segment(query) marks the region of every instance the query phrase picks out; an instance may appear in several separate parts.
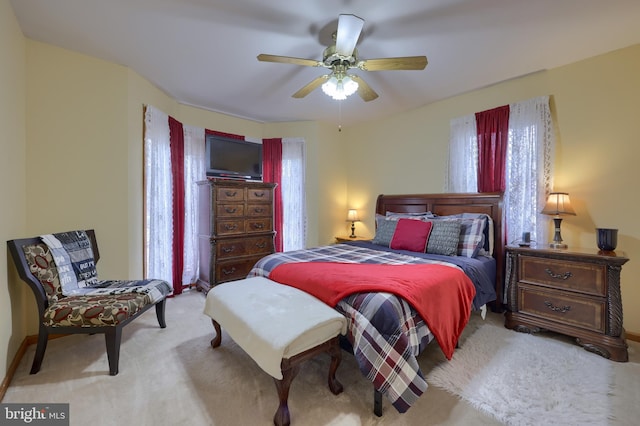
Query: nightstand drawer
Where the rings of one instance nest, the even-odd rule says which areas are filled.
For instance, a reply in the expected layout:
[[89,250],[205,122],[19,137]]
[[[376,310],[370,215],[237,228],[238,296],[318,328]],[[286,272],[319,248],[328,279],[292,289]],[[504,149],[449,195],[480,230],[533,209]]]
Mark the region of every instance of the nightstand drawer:
[[518,290],[518,310],[522,313],[555,321],[563,324],[582,328],[601,333],[605,333],[606,311],[606,300],[599,298],[579,295],[567,292],[549,290],[520,283]]
[[607,291],[606,286],[606,269],[605,265],[566,260],[556,260],[523,255],[519,257],[520,263],[520,275],[519,279],[521,282],[537,284],[563,289],[567,289],[600,296],[605,296]]

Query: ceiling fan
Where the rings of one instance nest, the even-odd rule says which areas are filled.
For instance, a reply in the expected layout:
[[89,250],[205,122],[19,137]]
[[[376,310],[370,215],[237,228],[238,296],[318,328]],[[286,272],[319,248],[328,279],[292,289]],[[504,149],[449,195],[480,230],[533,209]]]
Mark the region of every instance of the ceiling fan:
[[282,63],[331,69],[330,73],[316,78],[292,95],[295,98],[302,98],[321,86],[324,92],[335,99],[344,99],[357,91],[360,97],[367,102],[378,98],[378,94],[359,76],[354,74],[348,74],[348,70],[356,68],[365,71],[398,70],[423,70],[427,64],[426,56],[397,57],[359,60],[357,56],[356,45],[360,36],[364,23],[363,19],[351,14],[339,14],[337,31],[334,36],[335,44],[325,49],[322,61],[284,56],[261,54],[257,56],[258,61]]

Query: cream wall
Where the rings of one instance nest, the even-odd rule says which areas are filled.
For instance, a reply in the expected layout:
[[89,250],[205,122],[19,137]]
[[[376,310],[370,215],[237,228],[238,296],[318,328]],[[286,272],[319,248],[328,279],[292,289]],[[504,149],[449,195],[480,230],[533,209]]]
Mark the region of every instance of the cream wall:
[[[1,144],[4,182],[0,193],[3,197],[2,220],[0,224],[5,240],[48,232],[82,228],[95,228],[102,254],[98,269],[100,276],[118,278],[141,277],[143,271],[143,104],[153,105],[186,124],[259,138],[280,136],[304,138],[310,153],[310,170],[318,170],[318,159],[331,158],[335,145],[323,124],[301,123],[269,125],[179,104],[138,74],[125,67],[24,38],[6,1],[0,0],[9,13],[3,15],[1,54],[4,66],[0,81],[4,93],[0,103],[4,113],[0,119],[6,122]],[[8,317],[0,335],[0,347],[4,348],[1,361],[8,365],[26,334],[37,334],[37,321],[33,314],[35,307],[30,290],[13,274],[7,273],[5,261],[1,267],[7,284],[1,288],[11,296],[0,298],[4,308],[0,314]],[[335,172],[332,179],[321,179],[318,171],[307,177],[310,210],[309,244],[329,243],[335,221],[325,220],[318,205],[327,211],[338,211],[332,205],[337,199],[343,205],[346,198],[346,178]],[[334,169],[341,170],[337,160]]]
[[640,179],[640,169],[637,164],[640,153],[640,102],[640,44],[572,64],[489,87],[452,98],[397,116],[348,128],[345,132],[350,158],[358,158],[359,167],[348,167],[348,203],[363,208],[367,222],[361,225],[370,236],[373,232],[373,214],[375,207],[375,196],[379,193],[439,192],[443,189],[449,132],[449,122],[452,118],[543,95],[550,95],[553,117],[557,127],[557,145],[555,167],[555,189],[569,192],[578,216],[563,219],[562,236],[570,247],[595,247],[595,227],[619,228],[618,251],[624,251],[631,260],[622,269],[622,286],[624,325],[628,332],[640,334],[640,289],[636,277],[640,275],[640,233],[636,213],[640,207],[640,192],[634,187]]
[[27,41],[27,204],[27,222],[29,235],[80,229],[95,228],[103,256],[98,265],[100,272],[112,274],[114,278],[127,278],[130,249],[125,243],[129,231],[127,210],[128,200],[128,116],[127,93],[128,72],[126,68],[39,42]]
[[23,236],[26,229],[26,187],[25,183],[26,159],[26,113],[25,108],[26,92],[26,53],[25,42],[8,0],[0,0],[0,130],[0,190],[0,243],[0,349],[0,369],[6,371],[25,335],[26,327],[22,319],[25,304],[29,302],[26,285],[17,284],[17,275],[10,263],[5,241]]

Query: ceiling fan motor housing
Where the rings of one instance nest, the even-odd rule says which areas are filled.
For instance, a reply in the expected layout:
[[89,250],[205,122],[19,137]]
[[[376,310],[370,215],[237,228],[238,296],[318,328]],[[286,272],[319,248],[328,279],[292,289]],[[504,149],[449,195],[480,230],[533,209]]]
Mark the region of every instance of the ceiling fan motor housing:
[[343,65],[348,69],[356,66],[357,60],[357,49],[354,49],[352,54],[349,56],[345,56],[337,53],[335,44],[326,48],[323,53],[323,62],[327,68],[331,68],[336,65]]

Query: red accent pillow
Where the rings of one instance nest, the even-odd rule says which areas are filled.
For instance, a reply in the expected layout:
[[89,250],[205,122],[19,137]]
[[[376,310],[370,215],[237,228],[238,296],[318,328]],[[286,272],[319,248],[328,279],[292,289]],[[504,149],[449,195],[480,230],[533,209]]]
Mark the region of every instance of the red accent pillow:
[[425,252],[430,232],[432,227],[432,223],[419,220],[407,219],[403,218],[398,220],[397,225],[390,244],[390,248],[395,249],[412,251],[417,252]]

